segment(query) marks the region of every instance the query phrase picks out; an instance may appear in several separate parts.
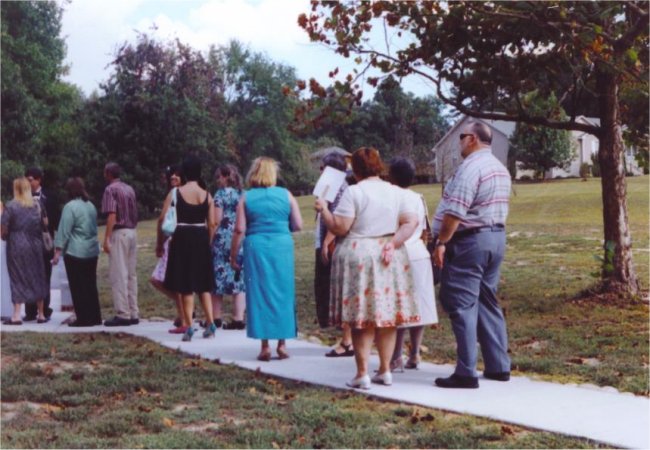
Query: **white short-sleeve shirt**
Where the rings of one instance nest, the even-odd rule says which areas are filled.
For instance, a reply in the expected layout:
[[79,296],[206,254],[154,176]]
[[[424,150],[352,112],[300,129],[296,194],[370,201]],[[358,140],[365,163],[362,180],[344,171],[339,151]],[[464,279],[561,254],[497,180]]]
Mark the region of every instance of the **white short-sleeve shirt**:
[[406,202],[402,189],[378,178],[369,178],[361,181],[355,185],[349,187],[342,196],[341,200],[334,213],[335,215],[355,219],[348,234],[351,237],[377,237],[394,234],[399,226],[399,215],[408,213],[416,214],[417,210]]
[[424,259],[430,259],[431,256],[421,238],[422,232],[426,227],[427,215],[425,211],[424,198],[419,194],[409,189],[403,189],[404,200],[408,207],[416,211],[418,221],[418,225],[412,235],[404,243],[410,260],[413,261]]

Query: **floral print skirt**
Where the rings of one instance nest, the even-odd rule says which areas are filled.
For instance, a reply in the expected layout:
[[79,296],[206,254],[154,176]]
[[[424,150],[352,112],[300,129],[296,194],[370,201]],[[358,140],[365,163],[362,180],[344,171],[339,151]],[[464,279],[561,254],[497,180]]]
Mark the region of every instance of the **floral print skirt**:
[[[232,237],[232,230],[220,228],[216,232],[212,247],[212,253],[213,271],[215,282],[215,288],[213,293],[217,295],[235,295],[239,293],[245,292],[244,275],[244,269],[241,270],[239,278],[237,280],[236,273],[232,268],[230,264],[230,253]],[[243,264],[243,246],[239,249],[238,257],[239,265]]]
[[332,259],[330,298],[330,321],[334,326],[346,322],[353,328],[380,327],[394,327],[420,321],[417,299],[414,292],[414,284],[407,252],[403,246],[395,250],[392,260],[387,266],[381,260],[382,249],[391,236],[375,238],[345,238],[336,247]]
[[155,280],[162,282],[164,282],[167,264],[168,258],[170,238],[167,238],[163,245],[163,254],[158,260],[151,277]]

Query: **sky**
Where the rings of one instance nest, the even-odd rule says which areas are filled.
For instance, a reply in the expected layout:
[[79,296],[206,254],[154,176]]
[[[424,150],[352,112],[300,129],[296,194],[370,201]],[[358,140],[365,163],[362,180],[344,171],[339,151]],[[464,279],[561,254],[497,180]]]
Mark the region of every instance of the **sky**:
[[[99,88],[99,84],[109,78],[111,60],[120,44],[136,41],[137,32],[144,32],[162,40],[178,39],[198,50],[205,51],[212,45],[224,45],[235,38],[248,46],[252,51],[263,52],[274,61],[294,67],[298,77],[303,79],[316,78],[322,85],[328,85],[331,81],[328,77],[328,72],[339,66],[342,77],[355,67],[354,61],[342,57],[320,44],[310,42],[307,35],[297,24],[298,14],[310,12],[309,0],[72,0],[60,3],[63,7],[62,32],[67,44],[67,57],[65,62],[69,67],[69,72],[63,79],[79,86],[87,96]],[[435,92],[430,83],[416,77],[410,77],[402,81],[402,88],[419,96],[431,95]],[[368,87],[364,92],[364,97],[372,96],[372,90]],[[382,33],[377,45],[383,45],[384,39]]]

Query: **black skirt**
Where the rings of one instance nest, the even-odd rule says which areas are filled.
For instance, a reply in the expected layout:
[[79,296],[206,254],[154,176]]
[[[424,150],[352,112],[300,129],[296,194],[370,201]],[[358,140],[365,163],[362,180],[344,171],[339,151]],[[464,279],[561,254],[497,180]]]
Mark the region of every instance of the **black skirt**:
[[212,261],[208,230],[205,226],[188,226],[178,225],[170,241],[168,260],[164,282],[164,287],[171,291],[183,294],[212,292],[214,288],[214,283]]

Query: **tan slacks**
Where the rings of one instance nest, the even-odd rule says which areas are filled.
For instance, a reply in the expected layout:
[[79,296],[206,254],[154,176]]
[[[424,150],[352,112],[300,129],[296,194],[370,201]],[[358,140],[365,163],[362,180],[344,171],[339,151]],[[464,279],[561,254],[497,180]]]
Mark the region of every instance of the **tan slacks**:
[[135,229],[118,229],[113,232],[110,241],[111,248],[109,256],[109,276],[112,287],[112,293],[115,316],[125,319],[132,319],[139,318],[139,313],[137,301],[137,276],[136,272],[137,250],[137,235]]

